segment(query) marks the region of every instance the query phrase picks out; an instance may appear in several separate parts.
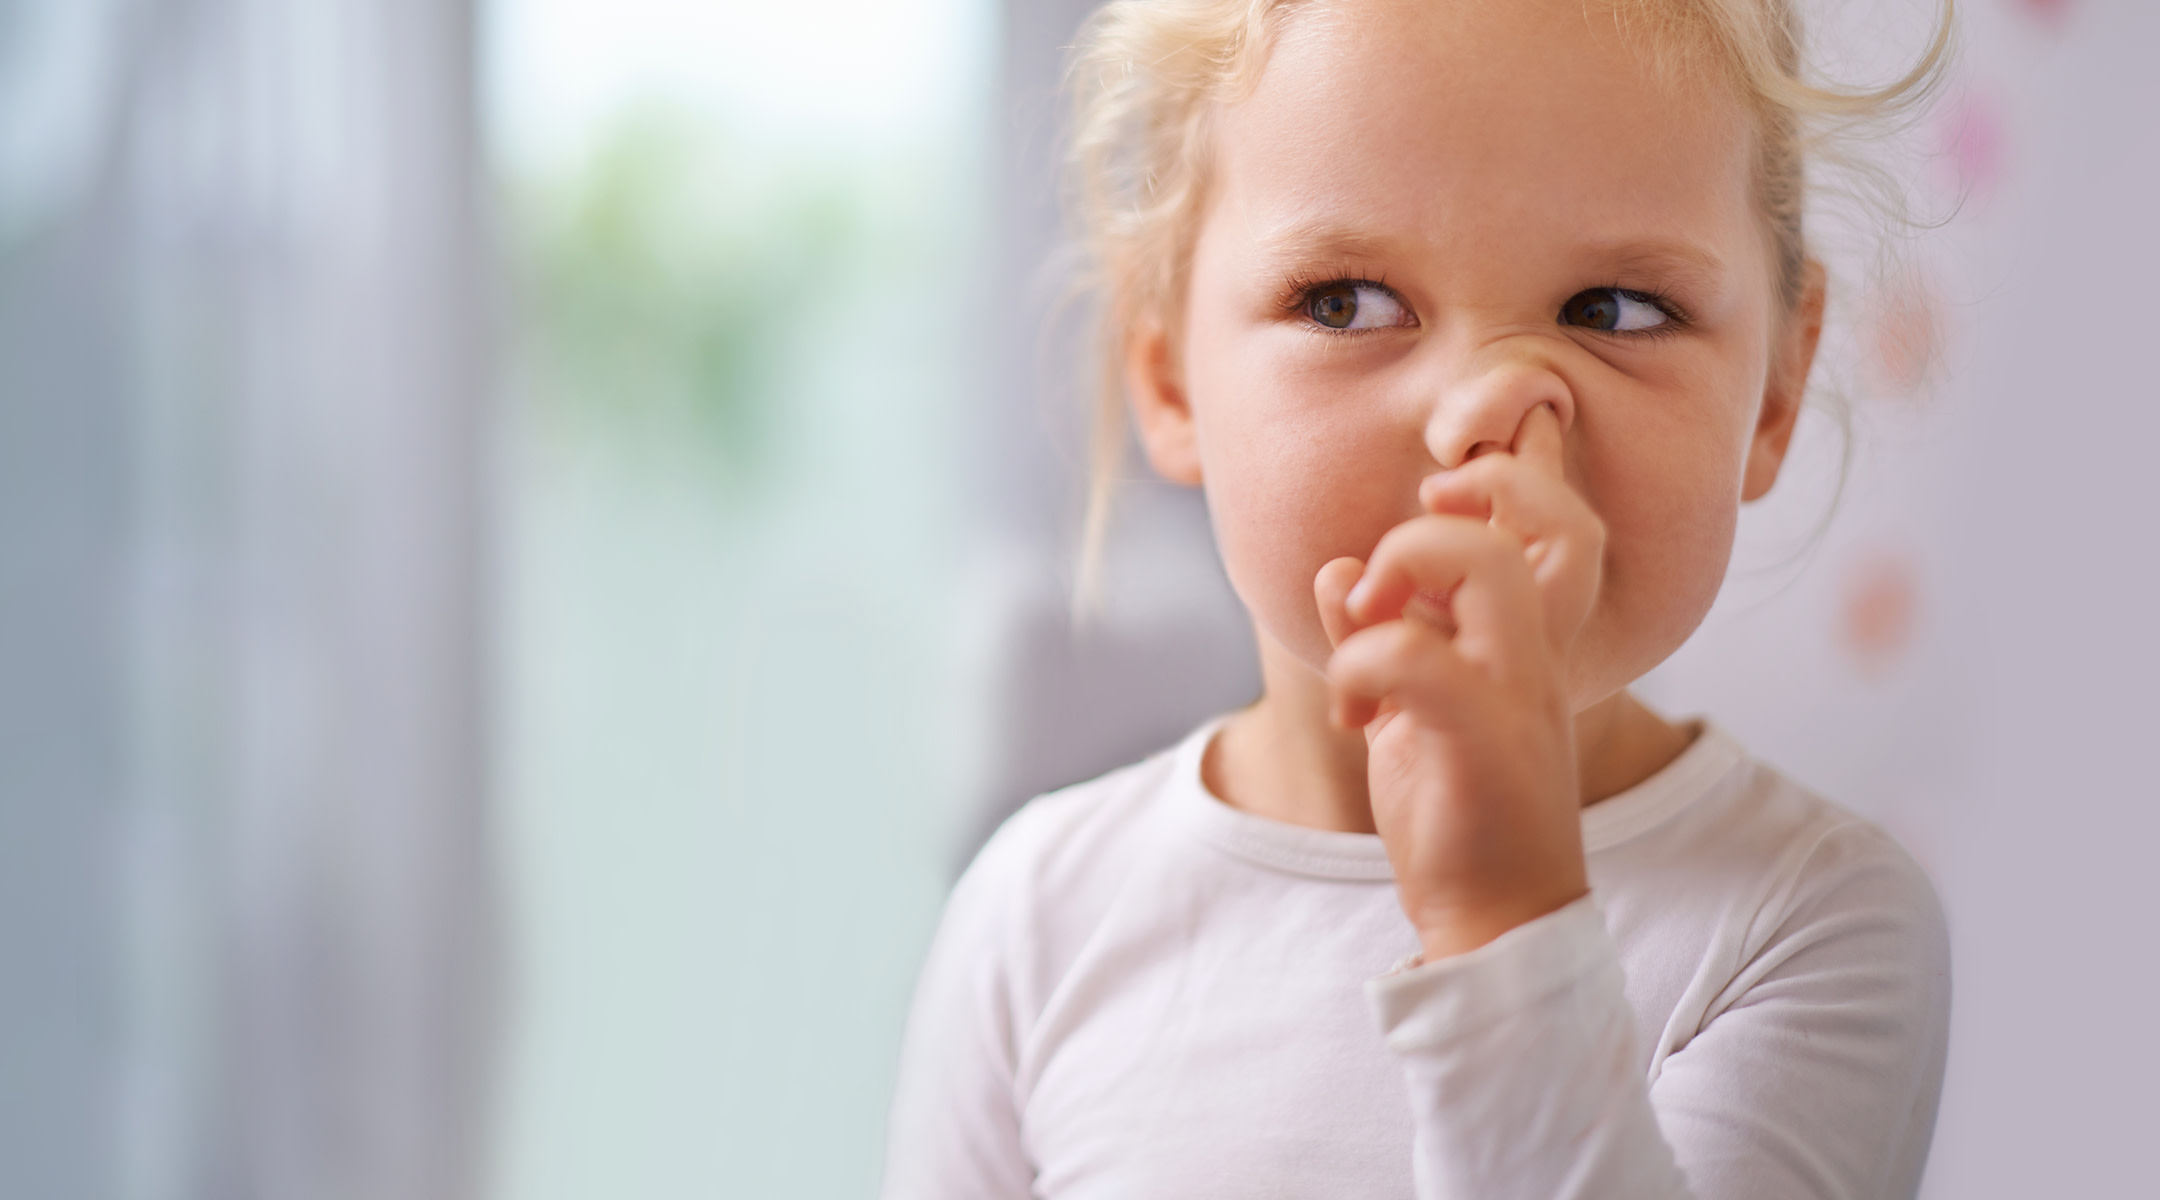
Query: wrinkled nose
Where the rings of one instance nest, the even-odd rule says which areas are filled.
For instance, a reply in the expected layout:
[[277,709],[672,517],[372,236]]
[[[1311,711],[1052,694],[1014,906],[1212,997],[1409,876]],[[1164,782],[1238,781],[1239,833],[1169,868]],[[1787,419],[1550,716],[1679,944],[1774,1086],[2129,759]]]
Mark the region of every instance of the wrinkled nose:
[[1442,468],[1455,469],[1481,454],[1511,448],[1525,416],[1540,404],[1552,404],[1564,430],[1574,424],[1574,400],[1566,381],[1537,355],[1518,352],[1485,360],[1457,377],[1438,395],[1426,424],[1425,437],[1430,454]]

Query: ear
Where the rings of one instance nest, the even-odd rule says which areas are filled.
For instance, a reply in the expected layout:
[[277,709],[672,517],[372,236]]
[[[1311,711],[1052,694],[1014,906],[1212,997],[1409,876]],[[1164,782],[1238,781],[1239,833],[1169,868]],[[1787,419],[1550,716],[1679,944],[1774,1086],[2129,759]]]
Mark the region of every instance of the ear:
[[1742,501],[1753,501],[1767,493],[1775,482],[1788,451],[1821,334],[1826,297],[1826,275],[1820,263],[1810,258],[1804,263],[1801,294],[1795,306],[1780,322],[1771,351],[1771,361],[1759,414],[1749,448],[1743,479]]
[[1151,317],[1134,323],[1125,343],[1125,386],[1139,437],[1151,465],[1166,480],[1188,486],[1200,486],[1202,477],[1195,422],[1172,341],[1160,320]]

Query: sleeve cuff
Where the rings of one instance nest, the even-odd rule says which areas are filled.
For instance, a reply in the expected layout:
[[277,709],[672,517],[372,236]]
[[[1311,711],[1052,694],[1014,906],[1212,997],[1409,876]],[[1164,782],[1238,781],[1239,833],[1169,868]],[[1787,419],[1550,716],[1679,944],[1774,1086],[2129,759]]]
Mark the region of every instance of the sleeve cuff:
[[1618,971],[1617,955],[1594,895],[1587,895],[1559,909],[1508,931],[1483,947],[1436,962],[1419,963],[1414,956],[1365,986],[1386,1043],[1398,1054],[1429,1049],[1484,1029],[1504,1019],[1521,1016],[1527,1008],[1603,969]]

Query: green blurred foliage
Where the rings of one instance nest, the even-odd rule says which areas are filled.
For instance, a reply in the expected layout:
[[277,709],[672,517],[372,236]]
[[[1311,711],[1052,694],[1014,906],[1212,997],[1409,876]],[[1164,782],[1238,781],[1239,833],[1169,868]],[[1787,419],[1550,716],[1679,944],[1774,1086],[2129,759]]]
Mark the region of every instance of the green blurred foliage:
[[553,415],[589,427],[688,442],[730,483],[750,488],[773,462],[778,410],[796,386],[822,317],[861,286],[864,264],[876,260],[866,206],[877,200],[859,168],[781,159],[768,148],[746,149],[724,131],[682,110],[649,105],[628,111],[583,163],[559,177],[514,181],[508,196],[521,393]]

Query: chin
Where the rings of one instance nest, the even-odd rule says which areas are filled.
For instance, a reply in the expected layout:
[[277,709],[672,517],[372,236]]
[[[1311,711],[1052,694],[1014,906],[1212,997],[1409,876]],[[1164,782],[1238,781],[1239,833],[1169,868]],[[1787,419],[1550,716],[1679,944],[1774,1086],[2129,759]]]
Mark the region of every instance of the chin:
[[1307,611],[1289,623],[1264,619],[1248,603],[1246,607],[1259,640],[1264,669],[1269,658],[1281,665],[1295,664],[1317,677],[1324,677],[1333,648],[1308,601]]
[[1682,646],[1704,618],[1716,593],[1713,589],[1698,602],[1677,602],[1670,599],[1628,623],[1625,636],[1614,636],[1622,622],[1603,613],[1593,616],[1594,627],[1586,628],[1578,640],[1570,687],[1572,708],[1577,714],[1615,695],[1658,666]]

